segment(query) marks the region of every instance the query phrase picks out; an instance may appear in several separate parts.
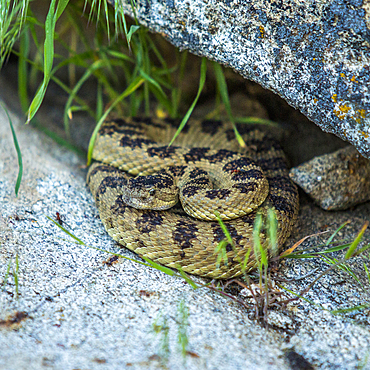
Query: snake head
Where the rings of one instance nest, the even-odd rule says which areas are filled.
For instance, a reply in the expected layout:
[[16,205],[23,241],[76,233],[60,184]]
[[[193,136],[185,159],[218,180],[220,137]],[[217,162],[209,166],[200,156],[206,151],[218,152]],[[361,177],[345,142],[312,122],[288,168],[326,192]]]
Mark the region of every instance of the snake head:
[[173,180],[172,176],[165,174],[156,174],[158,175],[138,176],[135,178],[129,179],[126,185],[123,189],[122,200],[128,205],[137,209],[164,210],[171,208],[178,202],[178,195],[179,191]]

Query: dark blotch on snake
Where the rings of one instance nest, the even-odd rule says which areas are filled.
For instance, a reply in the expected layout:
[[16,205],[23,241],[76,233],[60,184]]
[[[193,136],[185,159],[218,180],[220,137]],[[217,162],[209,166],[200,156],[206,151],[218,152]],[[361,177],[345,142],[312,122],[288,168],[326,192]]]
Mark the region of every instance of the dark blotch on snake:
[[156,187],[160,189],[168,188],[174,185],[174,181],[171,175],[163,173],[161,173],[157,175],[139,176],[137,177],[132,180],[131,185],[132,185],[137,188],[148,187]]
[[[248,182],[251,178],[257,180],[261,179],[263,176],[261,172],[255,169],[251,169],[253,170],[246,170],[248,171],[242,170],[237,170],[233,173],[231,175],[232,180],[236,182]],[[257,177],[255,176],[257,171],[260,175]]]
[[[230,235],[236,246],[238,246],[243,238],[243,236],[238,233],[234,226],[230,225],[230,222],[223,222],[226,227]],[[225,235],[222,229],[218,223],[212,223],[211,226],[213,230],[214,240],[214,242],[218,244],[219,243],[223,240],[225,239]],[[231,244],[230,243],[226,245],[226,249],[227,251],[231,251],[233,249]]]
[[126,210],[128,206],[127,206],[123,200],[121,195],[117,197],[114,203],[110,208],[110,209],[115,216],[116,217],[123,217]]
[[230,129],[226,130],[225,129],[225,134],[228,142],[229,141],[235,140],[235,134],[234,130]]
[[255,191],[258,186],[256,183],[252,183],[253,182],[249,183],[240,183],[232,185],[232,188],[237,189],[242,193],[247,194],[247,193]]
[[267,136],[265,136],[263,140],[254,139],[250,139],[247,144],[252,148],[256,148],[256,151],[260,153],[269,151],[272,149],[281,150],[281,148],[279,144],[273,139]]
[[154,157],[156,156],[162,158],[162,159],[167,158],[168,158],[174,155],[178,149],[178,147],[174,147],[172,146],[170,147],[166,146],[163,146],[159,147],[152,147],[147,149],[147,152],[150,157]]
[[148,117],[140,118],[142,117],[131,117],[132,121],[136,123],[136,127],[141,125],[141,123],[143,123],[149,125],[153,125],[154,122],[153,122],[152,118]]
[[193,222],[188,220],[181,220],[176,223],[174,230],[172,234],[174,240],[178,245],[181,249],[191,248],[193,247],[192,242],[192,240],[196,240],[197,239],[197,235],[198,229],[196,223]]
[[124,130],[125,130],[129,128],[137,130],[138,126],[127,121],[123,119],[117,119],[106,123],[105,122],[101,128],[100,127],[99,133],[102,134],[106,133],[110,135],[114,133],[120,133]]
[[89,173],[89,176],[87,180],[87,184],[89,185],[91,179],[98,173],[109,173],[111,174],[116,173],[116,174],[120,172],[115,168],[114,167],[102,164],[97,166]]
[[213,189],[215,190],[210,190],[206,191],[204,196],[207,198],[212,199],[223,199],[227,197],[231,194],[232,191],[229,189]]
[[202,187],[209,185],[211,188],[211,184],[212,185],[210,180],[208,177],[204,176],[205,177],[198,177],[194,179],[188,181],[184,187],[185,189],[188,185],[190,186],[194,185],[198,185]]
[[120,133],[122,131],[120,130],[125,130],[129,128],[136,130],[138,129],[138,125],[132,123],[120,118],[108,122],[103,124],[103,125],[99,131],[99,133],[103,130],[103,132],[107,132],[105,131],[104,130],[109,130],[108,132],[113,129],[115,133],[116,132]]
[[[240,124],[236,124],[237,129],[240,135],[243,135],[248,134],[252,131],[256,129],[255,128],[253,125]],[[233,133],[233,137],[235,140],[235,134],[233,130],[229,130]]]
[[119,133],[120,133],[126,136],[129,136],[130,138],[135,136],[139,136],[141,135],[142,137],[142,133],[132,128],[126,128],[122,129]]
[[138,239],[135,239],[135,243],[136,243],[138,248],[144,248],[146,247],[142,240]]
[[95,195],[96,202],[99,202],[100,198],[109,188],[116,189],[125,185],[126,185],[127,181],[123,177],[119,178],[112,176],[107,176],[100,183]]
[[[169,118],[165,118],[164,121],[174,128],[176,128],[176,129],[180,126],[181,120],[177,119]],[[189,125],[185,125],[181,131],[183,133],[187,133],[189,129]]]
[[[187,166],[170,166],[163,170],[163,172],[167,172],[176,177],[179,177],[183,175]],[[162,172],[161,170],[160,172]]]
[[218,132],[220,127],[222,128],[223,124],[222,121],[216,120],[205,120],[201,122],[202,130],[205,133],[209,134],[213,136],[214,135]]
[[111,216],[109,217],[105,220],[104,225],[107,230],[114,228],[113,218]]
[[101,135],[110,135],[110,136],[115,133],[117,128],[114,124],[109,124],[111,125],[105,125],[100,128],[98,132]]
[[206,154],[209,150],[209,148],[192,148],[184,155],[184,159],[186,163],[198,161],[201,161],[206,155]]
[[224,161],[226,159],[232,158],[237,153],[227,150],[223,149],[219,149],[216,154],[205,156],[205,159],[211,163],[216,163]]
[[136,225],[138,229],[141,233],[149,233],[154,230],[155,230],[157,226],[161,225],[163,223],[163,219],[162,215],[158,212],[154,211],[144,211],[141,216],[141,217],[136,220]]
[[244,223],[249,225],[250,226],[254,226],[254,222],[256,215],[256,211],[254,211],[241,217],[240,220]]
[[[235,177],[238,177],[238,175],[240,176],[242,180],[245,179],[250,179],[259,180],[263,179],[264,175],[263,174],[260,170],[256,169],[252,169],[245,171],[241,170],[240,173],[235,173]],[[232,178],[235,180],[236,180],[234,177]]]
[[236,171],[240,171],[245,167],[255,164],[252,160],[246,157],[242,157],[235,160],[230,161],[223,166],[223,170],[226,171],[231,172]]
[[274,178],[268,179],[269,183],[270,189],[275,188],[279,191],[287,192],[294,196],[297,194],[297,189],[289,180],[288,176],[275,176]]
[[270,194],[268,197],[273,206],[278,212],[280,211],[288,213],[290,215],[292,215],[294,210],[292,205],[289,200],[281,196]]
[[190,171],[189,176],[190,179],[194,179],[200,176],[208,176],[207,170],[206,172],[205,170],[198,168],[194,168],[194,169]]
[[113,122],[115,122],[117,125],[117,127],[122,126],[127,126],[136,127],[136,125],[131,123],[126,120],[122,118],[116,118],[118,119],[114,119]]
[[121,147],[138,148],[142,148],[144,144],[145,146],[149,145],[152,145],[154,142],[151,140],[144,138],[131,138],[128,136],[123,136],[120,141],[120,145]]
[[191,197],[197,194],[201,189],[197,186],[192,186],[191,185],[184,187],[181,191],[182,195],[186,197]]
[[279,170],[279,171],[287,169],[286,168],[286,163],[284,159],[280,157],[277,158],[261,159],[259,159],[256,163],[260,166],[263,171],[268,171]]

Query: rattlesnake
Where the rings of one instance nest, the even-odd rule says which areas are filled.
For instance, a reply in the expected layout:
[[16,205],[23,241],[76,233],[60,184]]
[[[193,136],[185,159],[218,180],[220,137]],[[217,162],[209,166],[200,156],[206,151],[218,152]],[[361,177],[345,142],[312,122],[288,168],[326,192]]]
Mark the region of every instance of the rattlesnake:
[[[231,278],[241,274],[244,258],[249,252],[249,258],[245,269],[246,273],[257,266],[253,246],[253,225],[258,212],[265,216],[269,207],[274,210],[278,222],[277,245],[279,249],[290,234],[298,212],[298,194],[296,186],[289,179],[284,154],[275,140],[255,127],[241,124],[237,126],[248,147],[242,150],[238,144],[231,124],[219,121],[189,121],[175,141],[175,146],[167,146],[176,131],[179,122],[175,120],[139,119],[132,118],[106,121],[100,128],[92,155],[97,162],[90,167],[87,177],[87,182],[95,199],[101,219],[110,236],[124,246],[158,263],[174,268],[181,267],[185,272],[206,277],[219,278]],[[164,198],[176,188],[168,174],[180,177],[185,173],[190,183],[180,194],[180,198],[192,198],[194,204],[179,206],[166,210],[136,209],[136,203],[158,192],[158,187],[165,192]],[[226,259],[218,259],[217,245],[226,237],[217,219],[220,216],[234,243],[226,245]],[[266,230],[262,229],[260,236],[263,247],[267,249],[269,243]],[[199,211],[196,205],[200,201],[207,203],[212,202],[211,209]],[[148,175],[159,172],[162,177],[137,177],[133,180],[131,175]],[[197,186],[214,184],[215,190],[198,190]],[[218,184],[227,178],[229,189],[220,189]],[[213,179],[208,181],[203,172],[210,172]],[[208,221],[198,219],[203,212]],[[192,212],[193,217],[186,214],[183,209]],[[194,165],[201,168],[194,170],[196,175],[192,172]],[[145,192],[137,192],[136,185]],[[240,210],[246,202],[246,211]],[[236,190],[236,197],[230,190]]]

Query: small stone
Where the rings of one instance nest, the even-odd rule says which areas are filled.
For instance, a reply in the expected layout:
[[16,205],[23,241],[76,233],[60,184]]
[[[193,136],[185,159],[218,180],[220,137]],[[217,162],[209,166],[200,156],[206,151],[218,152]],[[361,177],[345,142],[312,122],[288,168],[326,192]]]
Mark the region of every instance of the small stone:
[[333,153],[316,157],[311,160],[291,169],[290,174],[291,179],[309,195],[325,210],[342,210],[363,202],[370,200],[370,160],[365,158],[352,146],[348,146]]

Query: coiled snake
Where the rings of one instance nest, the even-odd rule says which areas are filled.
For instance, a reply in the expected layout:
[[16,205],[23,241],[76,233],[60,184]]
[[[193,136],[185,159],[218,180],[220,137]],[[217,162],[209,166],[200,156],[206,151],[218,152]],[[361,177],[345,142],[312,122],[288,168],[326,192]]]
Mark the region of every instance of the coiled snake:
[[[177,129],[179,122],[175,120],[137,119],[133,118],[108,121],[100,128],[93,152],[94,159],[98,161],[90,167],[87,177],[87,182],[95,199],[102,222],[111,237],[131,250],[156,262],[173,268],[180,267],[186,272],[210,278],[231,278],[241,274],[244,257],[249,254],[245,272],[257,267],[253,249],[253,225],[258,211],[265,217],[269,208],[274,210],[278,221],[277,244],[279,249],[290,234],[298,212],[298,195],[296,187],[289,178],[284,155],[276,141],[260,130],[248,125],[237,125],[238,130],[247,144],[247,148],[242,150],[238,144],[231,124],[219,121],[189,121],[175,141],[175,146],[167,146]],[[226,237],[216,216],[221,217],[233,241],[233,245],[226,244],[226,259],[218,259],[217,245]],[[268,248],[267,230],[262,229],[260,236],[263,247]],[[179,197],[183,205],[164,210],[175,203]],[[140,175],[134,179],[132,175]]]

